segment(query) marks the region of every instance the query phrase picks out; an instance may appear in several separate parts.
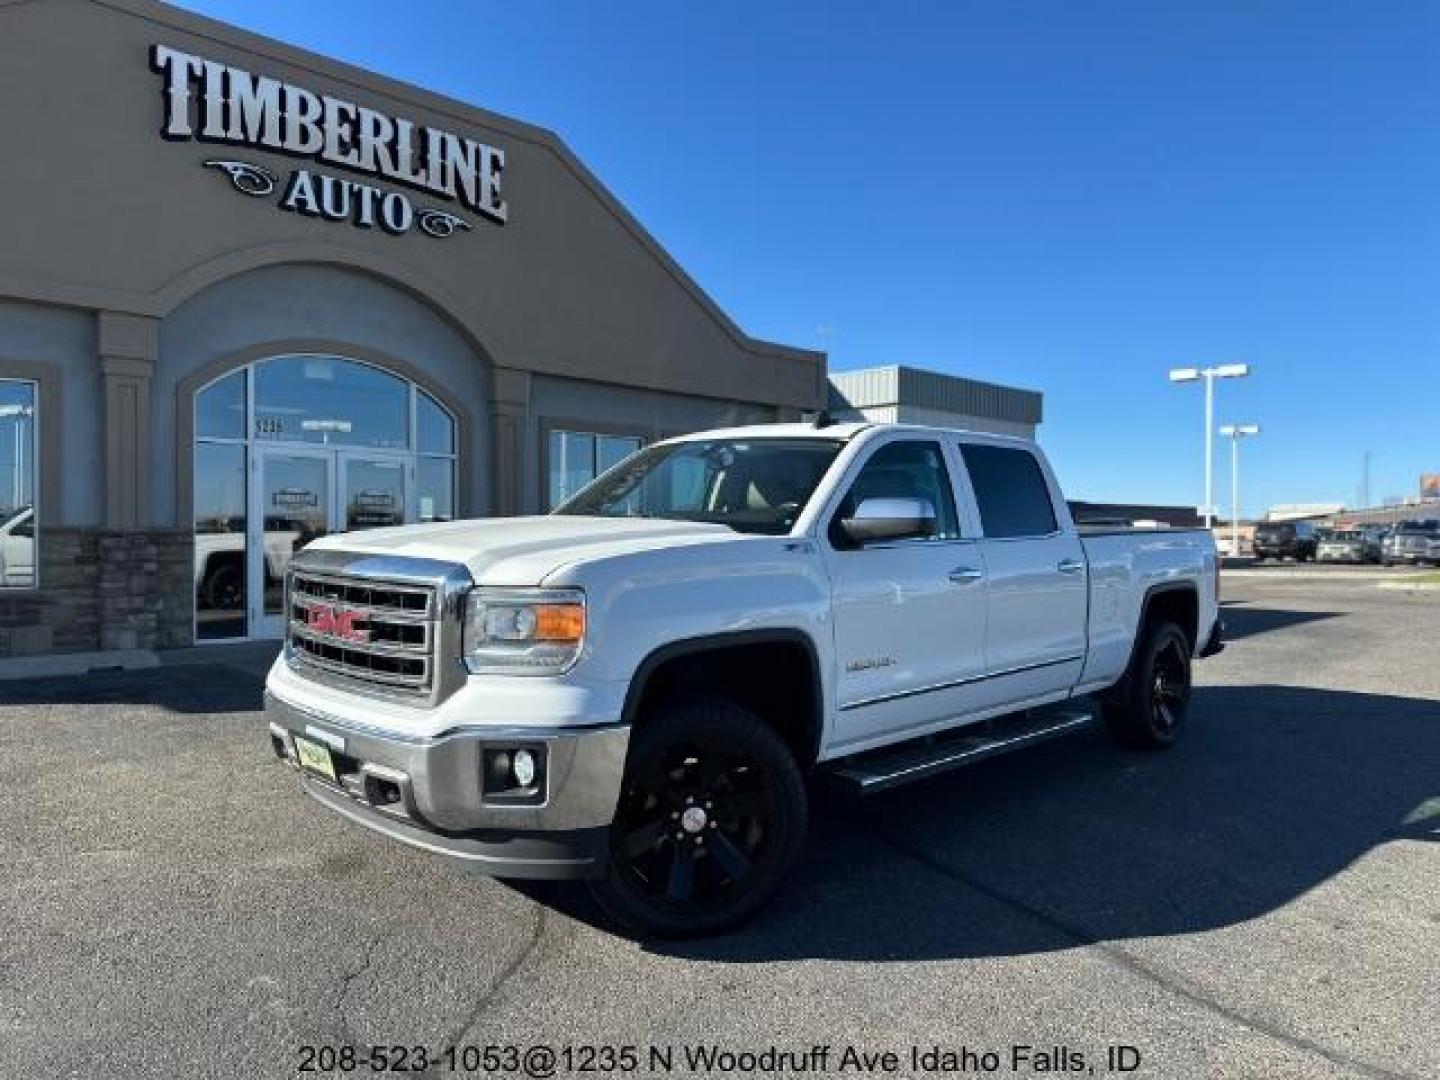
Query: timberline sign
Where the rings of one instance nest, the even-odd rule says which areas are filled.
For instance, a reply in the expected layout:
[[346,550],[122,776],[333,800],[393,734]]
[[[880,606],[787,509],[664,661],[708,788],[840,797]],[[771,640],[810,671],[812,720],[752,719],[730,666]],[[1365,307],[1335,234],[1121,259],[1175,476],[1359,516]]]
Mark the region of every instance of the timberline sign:
[[[233,144],[323,162],[447,199],[498,224],[506,223],[507,209],[501,188],[505,152],[498,148],[298,86],[157,44],[151,48],[151,68],[162,77],[165,120],[160,134],[167,140]],[[407,194],[305,168],[294,168],[284,181],[271,169],[248,161],[217,157],[203,163],[227,176],[237,192],[267,198],[280,189],[279,209],[332,221],[350,221],[358,228],[378,227],[396,236],[417,228],[430,237],[445,238],[472,227],[464,217],[446,210],[417,205]]]

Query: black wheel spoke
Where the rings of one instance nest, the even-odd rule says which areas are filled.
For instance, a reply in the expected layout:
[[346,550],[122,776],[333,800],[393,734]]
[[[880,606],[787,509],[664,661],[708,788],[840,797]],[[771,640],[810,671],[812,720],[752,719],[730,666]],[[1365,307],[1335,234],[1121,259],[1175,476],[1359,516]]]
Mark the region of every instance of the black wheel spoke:
[[726,816],[742,819],[758,815],[763,812],[765,806],[763,792],[751,789],[727,794],[720,805],[727,812]]
[[666,886],[666,896],[675,901],[685,901],[690,898],[694,881],[695,856],[693,847],[684,843],[676,843]]
[[1162,700],[1158,705],[1158,713],[1162,728],[1166,730],[1174,729],[1175,725],[1175,718],[1169,706]]
[[665,831],[664,819],[658,819],[630,829],[621,835],[616,844],[616,850],[623,859],[632,860],[654,849]]
[[707,842],[710,853],[730,878],[737,882],[745,878],[753,868],[753,862],[734,842],[719,829],[710,830]]

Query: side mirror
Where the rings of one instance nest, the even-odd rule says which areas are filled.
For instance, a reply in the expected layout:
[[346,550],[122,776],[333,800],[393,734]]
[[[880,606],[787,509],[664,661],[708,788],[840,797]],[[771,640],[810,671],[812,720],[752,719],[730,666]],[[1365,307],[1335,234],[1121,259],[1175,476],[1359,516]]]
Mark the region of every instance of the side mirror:
[[937,516],[933,504],[925,498],[871,498],[863,500],[855,510],[853,516],[839,520],[836,524],[838,546],[854,548],[873,543],[926,538],[935,535],[937,528]]

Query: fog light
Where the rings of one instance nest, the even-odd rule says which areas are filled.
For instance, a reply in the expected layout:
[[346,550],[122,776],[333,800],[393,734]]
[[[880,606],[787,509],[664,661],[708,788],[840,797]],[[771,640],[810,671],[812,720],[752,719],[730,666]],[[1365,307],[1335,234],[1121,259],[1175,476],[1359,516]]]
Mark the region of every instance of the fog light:
[[533,755],[530,751],[522,749],[514,753],[512,765],[512,774],[517,785],[522,788],[529,788],[535,780],[536,772],[536,763]]

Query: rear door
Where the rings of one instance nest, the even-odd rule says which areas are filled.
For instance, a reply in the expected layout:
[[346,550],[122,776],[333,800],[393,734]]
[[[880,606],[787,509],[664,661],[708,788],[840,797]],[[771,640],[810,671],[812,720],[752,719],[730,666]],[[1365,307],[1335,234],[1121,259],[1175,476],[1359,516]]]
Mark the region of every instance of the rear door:
[[[983,563],[972,521],[961,520],[951,474],[958,464],[938,438],[909,437],[884,441],[850,469],[838,499],[826,512],[827,534],[820,538],[831,579],[838,712],[836,732],[840,744],[852,749],[972,711],[983,689],[985,584]],[[932,535],[847,549],[836,542],[833,525],[866,499],[917,498],[934,505],[936,522]]]
[[1067,691],[1078,681],[1085,659],[1088,598],[1087,568],[1082,545],[1059,499],[1058,488],[1041,459],[1025,445],[966,439],[958,444],[976,504],[982,532],[981,549],[987,575],[986,706],[1005,706]]

